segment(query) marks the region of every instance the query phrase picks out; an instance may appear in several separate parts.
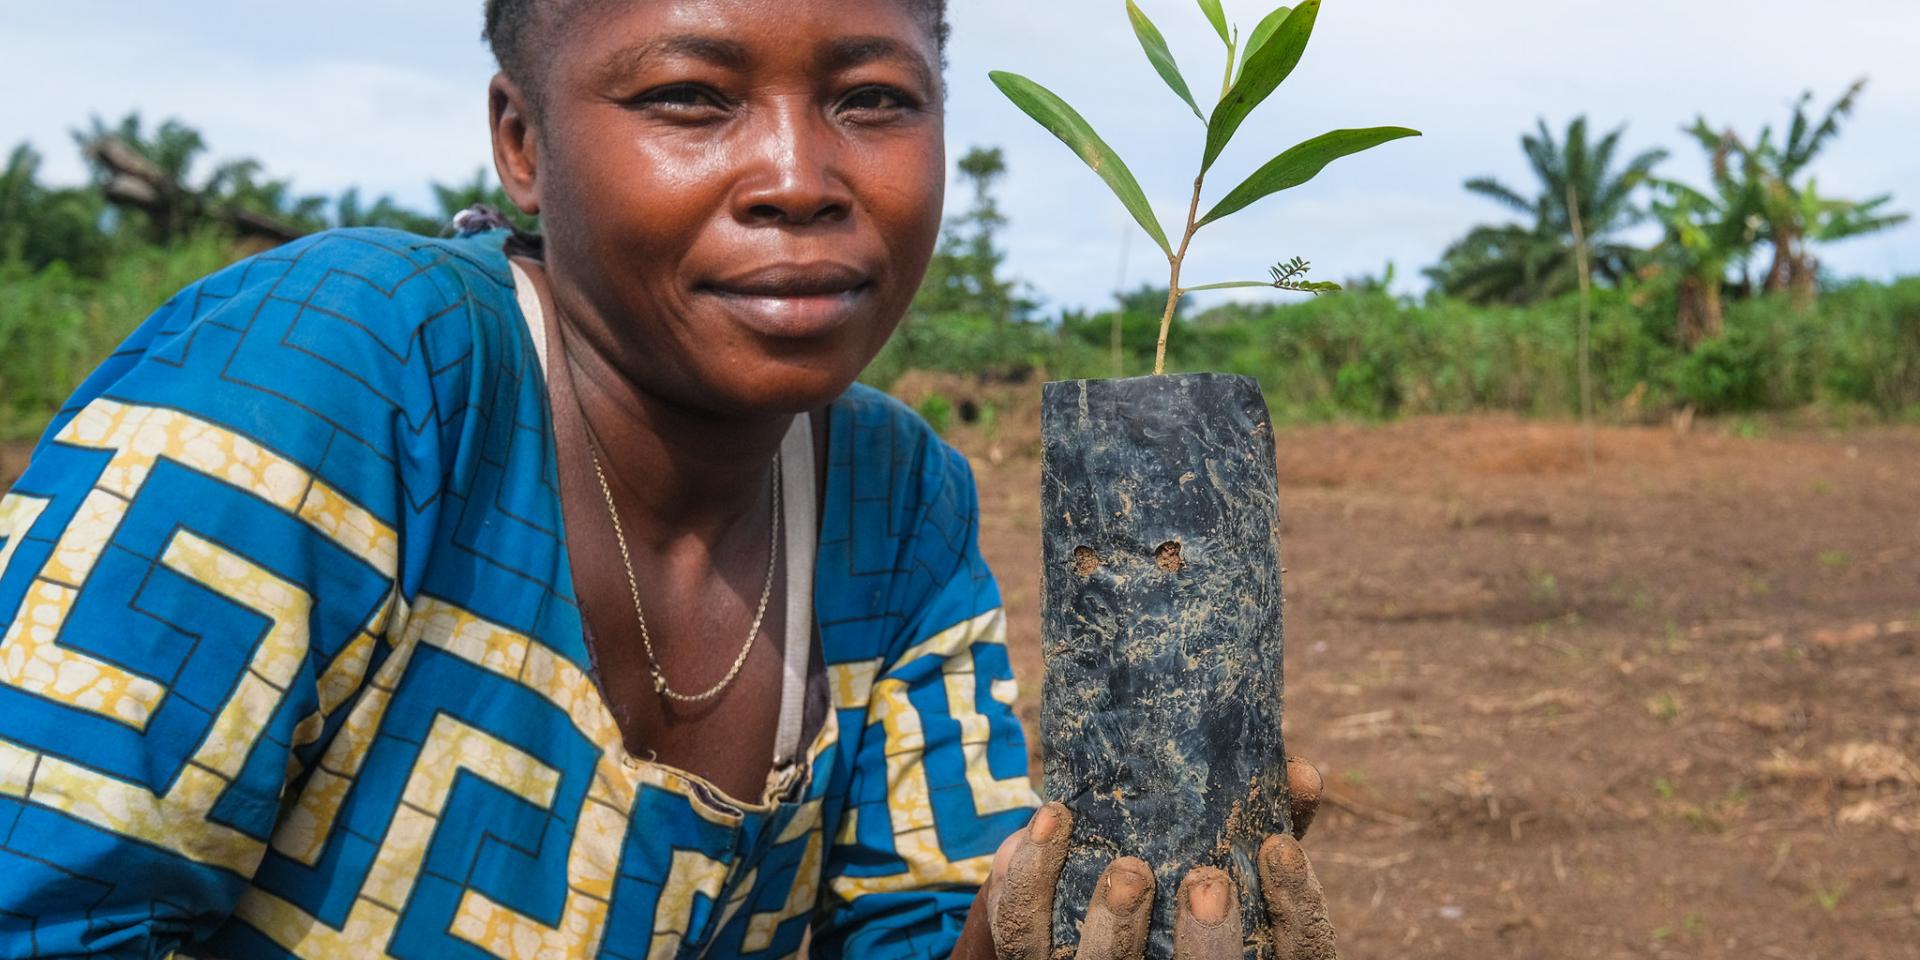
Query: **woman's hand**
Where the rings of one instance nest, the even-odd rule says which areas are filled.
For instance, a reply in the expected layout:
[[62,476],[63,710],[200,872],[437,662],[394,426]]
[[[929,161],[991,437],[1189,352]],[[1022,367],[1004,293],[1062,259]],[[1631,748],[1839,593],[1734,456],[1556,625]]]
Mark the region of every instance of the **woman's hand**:
[[[971,960],[1045,960],[1052,955],[1051,932],[1055,887],[1066,856],[1073,815],[1058,803],[1041,808],[1027,828],[1006,839],[996,854],[991,877],[977,898],[953,957]],[[1288,791],[1295,834],[1271,836],[1259,848],[1258,867],[1268,923],[1277,938],[1276,960],[1335,960],[1334,933],[1319,883],[1298,841],[1311,824],[1323,785],[1318,771],[1306,760],[1288,759]],[[1155,882],[1150,868],[1136,857],[1114,859],[1098,881],[1095,901],[1087,905],[1076,960],[1134,960],[1143,956]],[[1239,900],[1228,874],[1214,867],[1197,867],[1181,881],[1174,939],[1176,960],[1237,960],[1244,955]]]

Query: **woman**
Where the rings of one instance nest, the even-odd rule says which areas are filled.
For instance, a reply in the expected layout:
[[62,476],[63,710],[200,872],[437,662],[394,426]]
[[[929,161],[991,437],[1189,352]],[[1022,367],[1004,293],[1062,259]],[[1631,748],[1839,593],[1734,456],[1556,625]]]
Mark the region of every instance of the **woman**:
[[[382,230],[326,233],[253,258],[193,285],[160,309],[60,412],[0,519],[0,956],[791,956],[809,935],[816,956],[1040,956],[1068,819],[1058,806],[1033,814],[995,587],[975,548],[976,500],[965,462],[894,402],[851,384],[903,315],[934,248],[943,194],[941,3],[928,0],[490,0],[486,32],[503,66],[489,90],[496,166],[513,201],[544,219],[540,241],[495,230],[439,242]],[[1332,956],[1317,888],[1292,838],[1275,838],[1262,865],[1293,956]],[[1081,956],[1137,956],[1152,879],[1137,862],[1118,861],[1090,912]],[[1218,873],[1193,872],[1183,936],[1191,957],[1241,954]]]

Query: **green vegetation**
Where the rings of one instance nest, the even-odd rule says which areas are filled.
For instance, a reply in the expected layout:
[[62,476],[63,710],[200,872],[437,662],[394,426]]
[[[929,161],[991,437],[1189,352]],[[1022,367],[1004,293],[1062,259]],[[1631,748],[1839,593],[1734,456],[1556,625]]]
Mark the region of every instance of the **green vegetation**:
[[[1348,293],[1294,304],[1217,306],[1184,321],[1182,346],[1169,369],[1222,371],[1257,376],[1277,417],[1293,421],[1502,410],[1538,416],[1574,416],[1579,409],[1574,295],[1527,306],[1480,306],[1449,298],[1414,300],[1377,292]],[[1786,297],[1757,297],[1730,304],[1722,334],[1687,351],[1672,336],[1672,297],[1611,289],[1596,290],[1592,333],[1596,408],[1604,418],[1641,419],[1686,406],[1711,414],[1788,410],[1813,405],[1892,416],[1920,410],[1920,277],[1886,285],[1858,283],[1831,290],[1810,307],[1796,308]],[[1118,313],[1130,369],[1149,363],[1158,311],[1142,305],[1159,291],[1131,295],[1119,312],[1065,315],[1056,325],[1020,324],[1001,331],[979,320],[909,325],[869,371],[868,380],[884,386],[907,369],[1069,378],[1109,376],[1109,329]]]
[[133,114],[113,125],[96,118],[74,136],[90,169],[90,183],[76,187],[52,187],[40,182],[41,155],[25,144],[13,149],[0,173],[0,439],[33,435],[97,364],[145,318],[181,288],[251,252],[308,232],[338,226],[383,226],[436,235],[455,213],[480,202],[511,211],[504,195],[483,170],[468,183],[432,186],[440,210],[430,214],[407,210],[385,196],[367,204],[354,189],[335,199],[294,193],[289,181],[265,177],[261,163],[248,159],[223,162],[198,175],[208,147],[198,131],[174,119],[150,128]]
[[[1118,292],[1110,309],[1043,312],[1037,294],[1010,265],[1002,240],[1007,221],[993,194],[1007,167],[999,149],[973,149],[958,162],[971,202],[949,219],[919,297],[865,379],[883,387],[915,368],[1003,379],[1102,377],[1149,366],[1163,322],[1178,319],[1183,333],[1171,369],[1237,372],[1260,378],[1276,417],[1291,421],[1501,410],[1551,418],[1580,412],[1576,221],[1584,227],[1593,277],[1590,351],[1595,411],[1607,420],[1651,420],[1681,409],[1742,417],[1812,406],[1846,418],[1920,418],[1920,276],[1887,283],[1843,281],[1819,269],[1821,246],[1902,222],[1887,196],[1843,201],[1816,187],[1812,166],[1861,97],[1858,84],[1822,112],[1801,97],[1780,134],[1766,128],[1750,139],[1697,120],[1685,133],[1709,158],[1710,182],[1700,187],[1659,176],[1660,150],[1626,156],[1619,129],[1593,140],[1582,118],[1557,137],[1544,124],[1522,143],[1538,183],[1525,190],[1477,178],[1467,188],[1522,215],[1522,223],[1478,227],[1441,257],[1425,297],[1395,295],[1394,271],[1343,280],[1343,294],[1284,303],[1224,303],[1202,310],[1164,285]],[[92,182],[65,188],[42,183],[39,155],[22,145],[0,167],[0,438],[32,435],[102,358],[153,310],[190,282],[284,237],[330,226],[380,225],[431,233],[472,203],[506,203],[484,171],[468,183],[435,186],[438,211],[410,211],[385,198],[301,196],[248,159],[200,169],[208,148],[198,132],[174,120],[150,128],[132,117],[76,133]],[[1263,20],[1234,61],[1240,84],[1257,75],[1264,50],[1278,49],[1302,8]],[[1163,61],[1143,12],[1133,22],[1155,68],[1179,96],[1170,51]],[[1624,228],[1647,219],[1660,227],[1658,242],[1636,249]],[[1281,264],[1275,280],[1311,289],[1291,272],[1305,263]],[[955,416],[945,398],[923,411],[933,421]],[[1762,425],[1742,418],[1741,432],[1759,435]]]
[[35,434],[99,361],[174,292],[233,261],[241,250],[231,238],[205,233],[169,246],[131,245],[102,252],[99,273],[81,272],[60,261],[37,271],[19,259],[0,261],[0,439]]
[[1632,273],[1640,252],[1620,239],[1620,234],[1644,217],[1633,201],[1638,188],[1667,154],[1664,150],[1645,150],[1616,170],[1614,160],[1625,128],[1617,128],[1590,144],[1585,116],[1571,121],[1564,138],[1558,141],[1542,120],[1536,133],[1522,137],[1522,148],[1539,183],[1539,193],[1530,198],[1490,177],[1468,180],[1465,188],[1529,219],[1526,223],[1477,227],[1443,253],[1440,263],[1426,272],[1438,291],[1477,303],[1531,303],[1563,295],[1577,288],[1576,223],[1585,229],[1593,272],[1602,283],[1618,284]]

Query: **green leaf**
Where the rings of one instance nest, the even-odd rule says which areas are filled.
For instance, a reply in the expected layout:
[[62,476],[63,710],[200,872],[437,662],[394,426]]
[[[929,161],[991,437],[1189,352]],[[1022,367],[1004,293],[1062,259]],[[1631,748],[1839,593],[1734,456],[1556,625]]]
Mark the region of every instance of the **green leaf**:
[[1218,34],[1223,43],[1232,43],[1227,20],[1220,0],[1198,0],[1199,5]]
[[1243,56],[1242,70],[1244,71],[1246,62],[1250,61],[1255,53],[1271,38],[1273,34],[1291,13],[1291,8],[1283,6],[1277,8],[1261,21],[1250,35]]
[[1337,130],[1304,142],[1284,152],[1259,169],[1212,208],[1196,225],[1204,225],[1233,213],[1267,196],[1302,184],[1312,179],[1333,161],[1397,139],[1421,135],[1417,131],[1400,127],[1378,127],[1363,129]]
[[1136,34],[1154,69],[1177,95],[1187,103],[1197,117],[1204,123],[1207,119],[1198,106],[1176,63],[1163,35],[1133,0],[1127,0],[1128,14]]
[[1299,63],[1311,34],[1320,5],[1320,0],[1303,0],[1279,25],[1269,39],[1250,57],[1242,74],[1212,113],[1202,167],[1203,172],[1210,167],[1245,120],[1286,78]]
[[1136,220],[1170,257],[1171,247],[1140,186],[1117,153],[1102,140],[1080,114],[1055,94],[1026,77],[1002,71],[990,72],[990,79],[1014,104],[1074,150],[1109,186]]

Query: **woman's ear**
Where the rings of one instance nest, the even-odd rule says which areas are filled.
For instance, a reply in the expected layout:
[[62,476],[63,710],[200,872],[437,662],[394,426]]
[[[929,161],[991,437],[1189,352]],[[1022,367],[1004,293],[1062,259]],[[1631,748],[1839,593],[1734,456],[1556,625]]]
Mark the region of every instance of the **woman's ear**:
[[539,215],[540,207],[538,136],[527,94],[504,73],[495,73],[489,85],[489,116],[496,172],[506,194],[524,214]]

